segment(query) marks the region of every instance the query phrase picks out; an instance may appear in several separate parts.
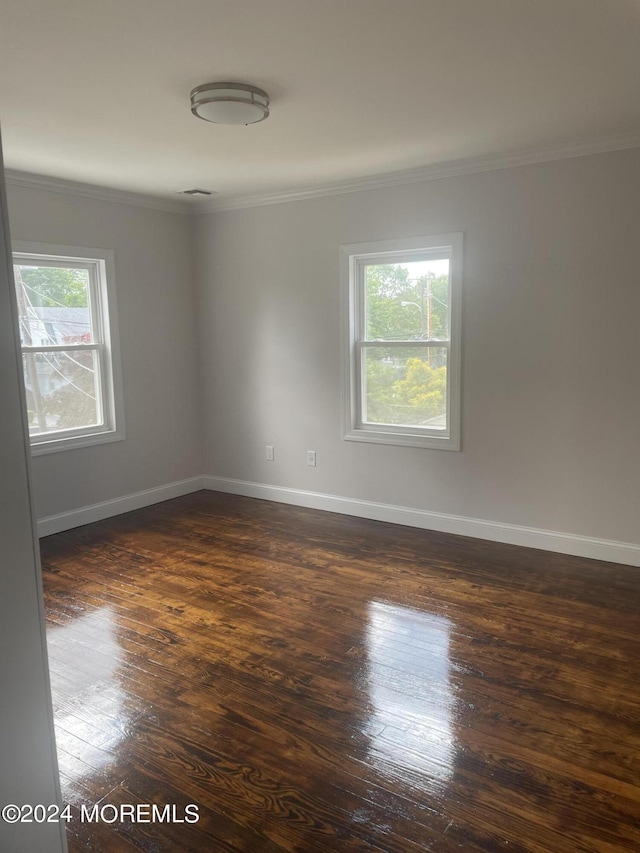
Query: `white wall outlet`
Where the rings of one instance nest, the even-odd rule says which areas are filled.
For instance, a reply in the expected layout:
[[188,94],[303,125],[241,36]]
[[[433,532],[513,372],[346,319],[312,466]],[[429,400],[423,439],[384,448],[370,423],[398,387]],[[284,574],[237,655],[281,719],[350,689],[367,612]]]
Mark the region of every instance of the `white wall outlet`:
[[269,461],[274,461],[274,446],[270,445],[266,445],[266,460]]
[[312,450],[307,450],[307,465],[312,467],[316,467],[316,451]]

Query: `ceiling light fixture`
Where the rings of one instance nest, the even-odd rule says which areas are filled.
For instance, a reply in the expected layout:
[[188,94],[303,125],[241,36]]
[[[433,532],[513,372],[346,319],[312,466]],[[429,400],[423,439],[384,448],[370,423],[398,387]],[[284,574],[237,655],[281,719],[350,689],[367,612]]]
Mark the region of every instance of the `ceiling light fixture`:
[[199,85],[191,91],[190,97],[192,113],[203,120],[221,124],[244,125],[260,122],[269,116],[269,97],[266,92],[254,86],[230,82],[219,82]]

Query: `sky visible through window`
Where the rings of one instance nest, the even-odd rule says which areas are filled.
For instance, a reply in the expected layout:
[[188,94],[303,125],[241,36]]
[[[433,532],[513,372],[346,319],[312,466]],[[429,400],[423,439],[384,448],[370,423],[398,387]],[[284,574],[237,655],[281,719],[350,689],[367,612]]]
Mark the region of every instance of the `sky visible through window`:
[[426,261],[417,261],[397,264],[398,266],[407,270],[410,278],[419,278],[430,273],[436,276],[448,275],[449,269],[449,259],[434,259]]

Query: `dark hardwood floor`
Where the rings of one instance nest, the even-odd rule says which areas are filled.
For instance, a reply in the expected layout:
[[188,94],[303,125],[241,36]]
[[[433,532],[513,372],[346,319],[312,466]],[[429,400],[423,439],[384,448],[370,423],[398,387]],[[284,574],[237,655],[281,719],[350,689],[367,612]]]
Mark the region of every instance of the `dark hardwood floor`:
[[[640,569],[439,534],[216,493],[202,492],[42,540],[42,556],[52,684],[63,795],[73,810],[68,832],[71,851],[172,851],[272,853],[318,851],[573,853],[640,851]],[[151,820],[150,804],[176,806],[164,814],[175,822],[135,822],[130,813]],[[189,803],[198,806],[198,823],[179,822],[190,816]],[[95,803],[103,820],[87,820]]]

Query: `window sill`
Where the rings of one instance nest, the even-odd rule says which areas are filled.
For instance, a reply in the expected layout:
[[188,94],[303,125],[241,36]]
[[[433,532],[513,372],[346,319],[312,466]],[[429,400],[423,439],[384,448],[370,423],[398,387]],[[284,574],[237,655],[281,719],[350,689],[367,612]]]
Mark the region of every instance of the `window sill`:
[[65,438],[59,438],[42,441],[31,441],[31,456],[38,456],[56,452],[72,450],[107,443],[124,440],[125,435],[123,430],[109,430],[111,431],[100,432],[84,435]]
[[460,442],[459,437],[451,436],[421,435],[413,433],[398,433],[390,431],[383,431],[359,429],[351,429],[343,435],[345,440],[381,444],[453,451],[460,451]]

